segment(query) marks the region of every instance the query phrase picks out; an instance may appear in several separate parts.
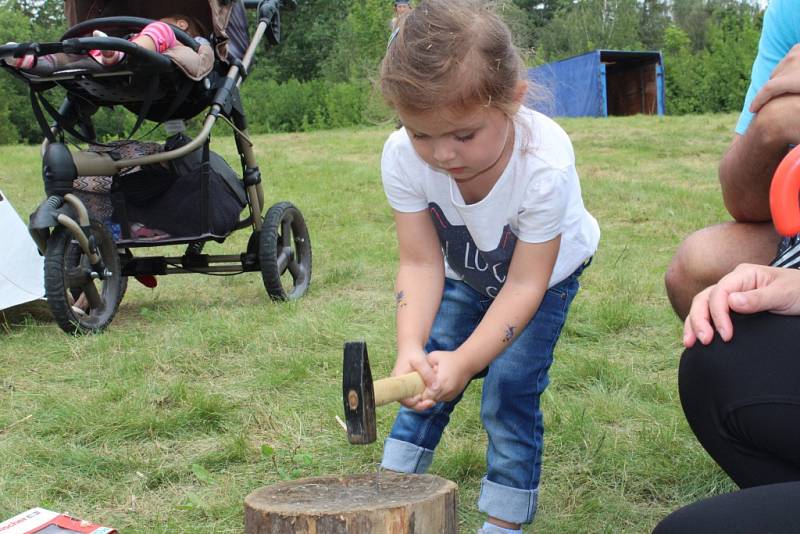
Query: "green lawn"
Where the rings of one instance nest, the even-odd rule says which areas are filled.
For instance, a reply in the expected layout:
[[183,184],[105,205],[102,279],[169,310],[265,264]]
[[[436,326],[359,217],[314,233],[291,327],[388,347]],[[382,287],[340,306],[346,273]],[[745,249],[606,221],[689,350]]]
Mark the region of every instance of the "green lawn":
[[[255,138],[268,204],[290,199],[303,211],[310,229],[314,255],[313,287],[303,300],[286,304],[270,303],[257,272],[234,277],[169,276],[152,291],[132,281],[116,319],[102,336],[67,337],[43,312],[0,314],[0,520],[36,506],[65,511],[130,532],[241,532],[244,496],[259,487],[283,480],[316,475],[373,472],[396,408],[379,410],[379,441],[372,446],[350,446],[334,417],[341,412],[341,364],[343,340],[366,339],[375,376],[387,375],[393,364],[395,237],[391,213],[380,186],[379,161],[382,144],[391,126],[364,129],[263,136]],[[663,272],[680,239],[694,229],[725,219],[716,178],[716,165],[732,134],[734,115],[589,119],[560,121],[573,139],[586,205],[600,223],[604,236],[559,344],[543,406],[547,422],[537,533],[643,533],[675,507],[733,487],[698,445],[683,419],[676,388],[681,326],[671,313],[663,288]],[[475,504],[484,465],[485,437],[478,418],[479,387],[470,387],[437,452],[431,472],[459,483],[461,531],[469,533],[484,521]],[[25,218],[42,196],[38,147],[0,146],[0,188]],[[249,233],[242,232],[206,251],[243,252]],[[220,135],[213,148],[236,162],[232,139]]]

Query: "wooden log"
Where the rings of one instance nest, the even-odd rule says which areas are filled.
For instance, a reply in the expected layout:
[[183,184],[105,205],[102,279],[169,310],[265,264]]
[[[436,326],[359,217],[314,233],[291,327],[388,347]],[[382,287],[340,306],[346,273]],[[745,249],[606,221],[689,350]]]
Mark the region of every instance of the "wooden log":
[[404,474],[385,471],[381,473],[340,477],[315,477],[286,482],[258,489],[245,498],[245,534],[454,534],[458,533],[457,508],[457,487],[455,483],[437,476]]

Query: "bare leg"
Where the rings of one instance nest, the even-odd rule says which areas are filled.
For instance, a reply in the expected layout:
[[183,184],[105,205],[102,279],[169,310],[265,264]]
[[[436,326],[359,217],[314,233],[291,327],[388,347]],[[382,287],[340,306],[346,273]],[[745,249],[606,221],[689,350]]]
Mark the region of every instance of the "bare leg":
[[780,239],[771,223],[741,223],[729,222],[701,229],[689,235],[680,245],[672,259],[665,275],[665,283],[668,297],[677,315],[683,320],[687,315],[693,298],[698,292],[715,283],[741,263],[768,264],[775,256]]

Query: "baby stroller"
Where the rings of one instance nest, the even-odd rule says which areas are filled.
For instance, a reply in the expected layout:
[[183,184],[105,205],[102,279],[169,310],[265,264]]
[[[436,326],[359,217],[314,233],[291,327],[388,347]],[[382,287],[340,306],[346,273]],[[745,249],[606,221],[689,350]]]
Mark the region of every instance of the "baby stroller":
[[[0,58],[65,57],[74,61],[59,62],[48,69],[20,70],[0,63],[29,86],[33,111],[45,137],[42,147],[45,199],[30,216],[29,230],[45,260],[44,274],[47,303],[61,329],[74,334],[101,332],[112,322],[131,276],[152,287],[156,276],[181,273],[226,274],[260,271],[268,294],[274,300],[297,299],[307,291],[311,276],[311,244],[302,213],[289,202],[277,202],[262,216],[264,201],[260,171],[256,162],[239,93],[260,42],[274,46],[280,42],[280,9],[295,6],[294,0],[65,0],[65,11],[70,28],[59,41],[0,45]],[[206,45],[213,49],[213,68],[194,79],[176,58],[145,49],[125,39],[156,20],[177,13],[189,13],[208,31]],[[178,128],[159,151],[134,151],[135,143],[125,140],[104,144],[97,140],[91,117],[102,106],[123,106],[137,116],[133,134],[145,119],[174,125],[205,112],[202,128],[193,140]],[[241,177],[209,148],[211,130],[219,119],[231,125],[242,168]],[[202,252],[207,241],[223,242],[233,231],[247,228],[251,231],[246,251],[239,254],[209,255]],[[110,185],[98,208],[78,186],[85,177],[105,177]],[[123,51],[124,59],[110,68],[87,56],[90,51]],[[186,245],[181,256],[134,255],[146,247]],[[174,27],[177,42],[195,52],[200,45],[193,36]],[[245,8],[257,9],[257,24],[253,38],[249,39]],[[44,95],[52,89],[63,89],[67,95],[57,109]],[[70,149],[69,141],[83,143],[84,149]],[[94,30],[101,30],[106,36],[93,36]],[[245,205],[250,211],[240,220]]]

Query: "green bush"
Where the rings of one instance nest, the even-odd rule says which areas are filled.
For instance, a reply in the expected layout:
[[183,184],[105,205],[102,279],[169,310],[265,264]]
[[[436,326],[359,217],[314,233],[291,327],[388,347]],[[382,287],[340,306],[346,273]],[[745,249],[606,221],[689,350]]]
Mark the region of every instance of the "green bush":
[[759,21],[730,9],[719,13],[719,22],[710,28],[708,35],[708,53],[706,57],[705,97],[709,111],[717,112],[740,111],[750,81],[751,67],[757,51],[760,32]]
[[[335,83],[319,79],[303,82],[291,80],[283,84],[270,80],[251,79],[243,86],[242,97],[249,128],[252,133],[263,133],[305,131],[353,126],[370,122],[379,122],[388,118],[390,113],[375,104],[370,83],[363,81]],[[0,120],[4,126],[0,130],[0,145],[19,142],[38,143],[42,141],[42,133],[32,111],[26,87],[21,83],[7,77],[0,79],[0,89],[6,93],[5,106],[0,106]],[[136,121],[136,116],[121,106],[111,108],[100,108],[92,118],[98,138],[105,141],[120,138],[130,133]],[[149,132],[155,123],[146,121],[134,136],[138,138]],[[53,107],[58,107],[63,97],[57,90],[48,96]],[[158,139],[163,130],[157,129],[152,134],[146,135],[147,139]]]
[[9,107],[7,103],[3,103],[0,107],[0,145],[14,144],[18,143],[19,137],[19,132],[14,124],[10,119]]
[[254,133],[303,131],[350,126],[363,123],[365,118],[364,110],[367,108],[370,88],[366,82],[353,82],[333,83],[318,79],[305,82],[294,80],[281,84],[272,81],[254,80],[243,87],[242,98],[250,129]]
[[760,14],[735,6],[727,9],[721,9],[713,14],[713,23],[709,27],[704,49],[697,52],[692,51],[689,34],[673,25],[665,31],[664,63],[667,113],[679,114],[740,111],[749,84],[751,67],[757,52],[761,23]]
[[328,122],[326,126],[334,128],[357,125],[363,123],[363,113],[366,102],[368,86],[365,91],[364,83],[339,83],[335,84],[328,84],[325,96],[325,100]]
[[245,85],[242,97],[251,130],[256,133],[299,131],[308,129],[307,125],[313,122],[324,108],[324,104],[319,89],[322,82],[314,81],[303,83],[293,79],[281,85],[273,81],[255,81]]
[[665,46],[663,54],[665,76],[666,108],[668,114],[679,115],[702,112],[705,108],[704,93],[704,85],[705,51],[696,54],[691,51],[690,44],[690,39],[687,33],[678,27],[672,26],[665,31]]

